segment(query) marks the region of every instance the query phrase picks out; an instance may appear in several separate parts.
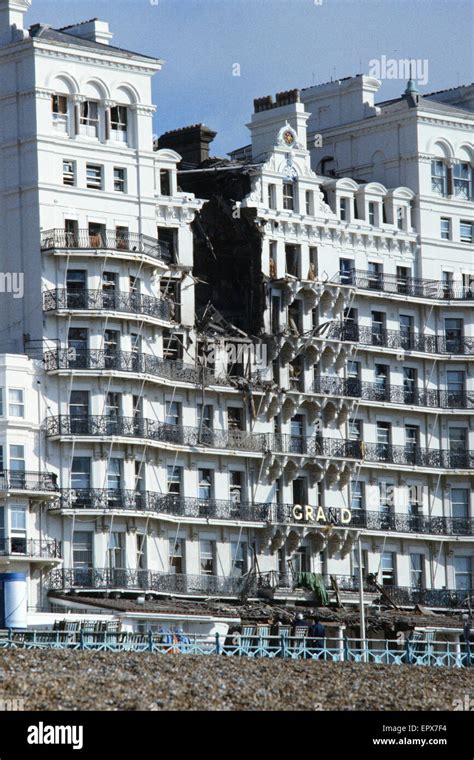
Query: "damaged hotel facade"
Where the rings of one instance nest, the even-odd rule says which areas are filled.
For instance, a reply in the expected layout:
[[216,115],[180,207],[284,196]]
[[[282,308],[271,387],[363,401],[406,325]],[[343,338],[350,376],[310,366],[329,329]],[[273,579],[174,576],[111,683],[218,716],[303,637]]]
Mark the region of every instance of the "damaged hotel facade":
[[[67,613],[80,618],[94,602],[129,599],[131,608],[157,599],[250,601],[264,598],[290,603],[358,605],[361,575],[367,603],[413,609],[417,603],[437,612],[469,609],[473,578],[474,376],[474,302],[473,85],[421,96],[411,81],[400,98],[375,104],[379,81],[363,75],[258,99],[250,122],[251,144],[222,159],[208,157],[214,132],[199,124],[153,138],[151,80],[163,62],[113,47],[107,23],[94,20],[59,30],[39,24],[23,29],[28,0],[2,1],[0,5],[0,209],[2,270],[24,274],[24,298],[0,294],[0,521],[1,625],[45,627]],[[137,631],[158,625],[159,615],[131,614],[129,625]],[[191,630],[210,630],[213,620],[204,617],[181,623]]]

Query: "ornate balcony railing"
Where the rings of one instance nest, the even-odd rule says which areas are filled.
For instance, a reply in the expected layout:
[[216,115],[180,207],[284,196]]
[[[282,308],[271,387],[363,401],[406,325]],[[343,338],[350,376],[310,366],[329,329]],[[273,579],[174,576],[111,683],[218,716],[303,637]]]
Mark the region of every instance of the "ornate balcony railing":
[[358,527],[371,530],[390,531],[439,535],[457,535],[474,536],[474,519],[469,517],[453,517],[414,515],[393,512],[371,511],[352,509],[351,514],[352,518],[349,527]]
[[20,537],[15,537],[11,538],[4,538],[0,539],[0,555],[37,558],[54,559],[61,559],[61,543],[55,540],[37,539],[28,539]]
[[66,348],[46,352],[44,356],[45,371],[60,370],[87,370],[96,371],[109,370],[142,374],[148,374],[168,380],[185,382],[202,385],[203,380],[206,385],[229,385],[229,380],[225,377],[217,377],[208,367],[199,367],[176,360],[166,360],[152,355],[132,352],[96,350],[77,350],[71,351]]
[[57,483],[57,475],[49,473],[42,473],[26,471],[4,470],[0,470],[0,492],[5,491],[15,490],[35,492],[54,492],[58,490]]
[[474,392],[458,391],[453,391],[445,389],[431,389],[407,388],[401,385],[381,384],[362,381],[355,378],[345,378],[322,376],[315,380],[313,388],[316,393],[380,402],[420,406],[432,408],[457,409],[463,409],[474,408]]
[[[214,499],[203,499],[149,491],[141,492],[127,489],[60,489],[60,500],[51,505],[50,509],[78,509],[104,511],[127,510],[139,512],[152,512],[181,517],[198,517],[274,523],[278,524],[290,523],[304,525],[308,524],[302,519],[297,519],[294,514],[294,504],[256,503]],[[376,511],[356,510],[352,509],[352,518],[347,527],[364,528],[373,530],[442,535],[474,535],[474,522],[472,518],[433,517]],[[340,523],[340,510],[336,508],[324,509],[327,522],[336,524]]]
[[64,509],[111,510],[126,510],[154,512],[176,516],[255,521],[262,522],[271,519],[273,505],[264,503],[235,502],[230,500],[204,499],[185,497],[174,494],[164,494],[157,492],[140,492],[129,490],[92,489],[62,489],[58,506]]
[[370,443],[362,442],[363,459],[368,462],[433,468],[456,469],[474,469],[474,453],[467,450],[456,450],[428,449],[416,446],[397,446],[381,443]]
[[155,238],[138,233],[124,231],[108,230],[92,233],[87,229],[80,229],[74,232],[70,232],[63,229],[53,229],[42,232],[41,238],[41,250],[68,249],[95,250],[99,249],[136,252],[144,254],[167,263],[171,261],[172,256],[168,244]]
[[244,590],[248,593],[257,592],[258,583],[256,577],[228,577],[212,575],[206,575],[174,574],[144,570],[110,569],[106,568],[84,568],[66,569],[62,568],[53,571],[49,574],[46,582],[50,590],[68,590],[73,588],[88,590],[121,590],[150,591],[160,593],[171,594],[217,596],[237,596]]
[[[49,590],[57,590],[68,591],[74,589],[101,591],[120,590],[141,592],[146,591],[168,594],[218,596],[237,596],[243,592],[252,595],[258,594],[259,589],[268,587],[285,589],[292,593],[294,589],[294,580],[291,575],[283,575],[273,572],[256,575],[230,576],[175,574],[145,570],[114,569],[102,568],[59,568],[51,571],[46,578],[46,585]],[[456,608],[462,606],[471,592],[467,590],[451,589],[433,589],[413,588],[388,585],[383,588],[393,601],[400,605],[412,606],[420,604],[430,607]],[[359,588],[359,576],[334,575],[340,591],[357,592]],[[369,579],[364,579],[364,591],[380,594]],[[325,576],[326,588],[331,588],[330,576]]]
[[357,441],[323,438],[319,436],[308,437],[304,436],[293,436],[288,434],[252,433],[239,430],[224,430],[220,431],[168,424],[153,420],[127,417],[93,416],[75,417],[68,414],[48,418],[46,422],[46,433],[48,437],[65,435],[88,436],[115,436],[150,439],[177,445],[227,449],[266,453],[276,452],[298,454],[310,457],[327,457],[359,459],[361,455],[361,443]]
[[71,310],[88,311],[101,310],[148,316],[163,320],[168,320],[172,319],[173,303],[168,299],[151,297],[146,295],[108,290],[85,290],[69,291],[64,288],[46,290],[43,295],[43,307],[45,312],[49,312],[61,310]]
[[408,295],[419,298],[451,300],[474,300],[474,277],[472,283],[468,285],[458,282],[448,283],[441,281],[394,274],[378,273],[362,270],[353,270],[339,276],[339,281],[343,284],[353,285],[357,288],[364,290],[376,291],[392,294]]
[[419,334],[412,331],[405,332],[370,326],[361,326],[353,322],[335,323],[329,326],[327,337],[337,340],[354,342],[363,345],[389,348],[404,351],[415,351],[425,353],[467,355],[474,355],[474,338],[461,336],[431,335]]
[[[457,608],[464,604],[470,593],[469,590],[449,589],[432,589],[404,587],[393,585],[383,585],[383,589],[395,603],[404,606],[413,606],[420,604],[429,607]],[[358,575],[349,576],[343,575],[333,575],[340,590],[359,592],[360,584]],[[380,595],[380,593],[369,578],[364,578],[364,591]],[[325,581],[327,588],[331,585],[330,576],[326,576]]]

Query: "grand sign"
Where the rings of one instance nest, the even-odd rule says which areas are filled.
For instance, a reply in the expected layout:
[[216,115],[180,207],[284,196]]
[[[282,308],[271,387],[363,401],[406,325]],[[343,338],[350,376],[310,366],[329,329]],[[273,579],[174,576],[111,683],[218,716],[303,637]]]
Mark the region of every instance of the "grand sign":
[[337,525],[346,525],[350,523],[352,518],[352,514],[350,510],[346,508],[331,508],[315,507],[304,505],[295,504],[292,509],[292,516],[295,521],[303,522],[319,523]]

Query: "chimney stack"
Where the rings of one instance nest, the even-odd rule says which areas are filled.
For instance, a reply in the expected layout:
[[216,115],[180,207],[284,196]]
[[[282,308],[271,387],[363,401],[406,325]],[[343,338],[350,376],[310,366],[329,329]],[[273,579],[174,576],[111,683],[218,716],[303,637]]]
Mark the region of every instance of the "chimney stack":
[[196,124],[171,131],[165,133],[159,137],[156,144],[158,149],[169,148],[181,155],[183,162],[196,166],[200,165],[209,158],[209,147],[217,133],[211,130],[205,124]]

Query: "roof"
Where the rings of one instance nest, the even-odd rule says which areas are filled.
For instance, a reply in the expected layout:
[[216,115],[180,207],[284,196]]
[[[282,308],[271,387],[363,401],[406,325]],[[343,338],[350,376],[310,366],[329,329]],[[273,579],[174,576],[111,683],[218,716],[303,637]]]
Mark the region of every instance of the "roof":
[[155,57],[148,56],[111,45],[88,40],[66,32],[67,27],[60,29],[53,29],[47,25],[39,24],[35,24],[29,29],[30,37],[37,38],[53,43],[66,45],[74,47],[90,49],[119,56],[130,60],[136,58],[156,62],[160,60]]
[[48,595],[52,601],[60,599],[76,606],[81,605],[88,608],[95,607],[121,613],[144,613],[165,615],[208,616],[236,619],[240,617],[239,612],[234,608],[228,605],[210,602],[187,601],[174,599],[152,600],[139,603],[136,599],[98,597],[81,595],[70,595],[52,592]]

